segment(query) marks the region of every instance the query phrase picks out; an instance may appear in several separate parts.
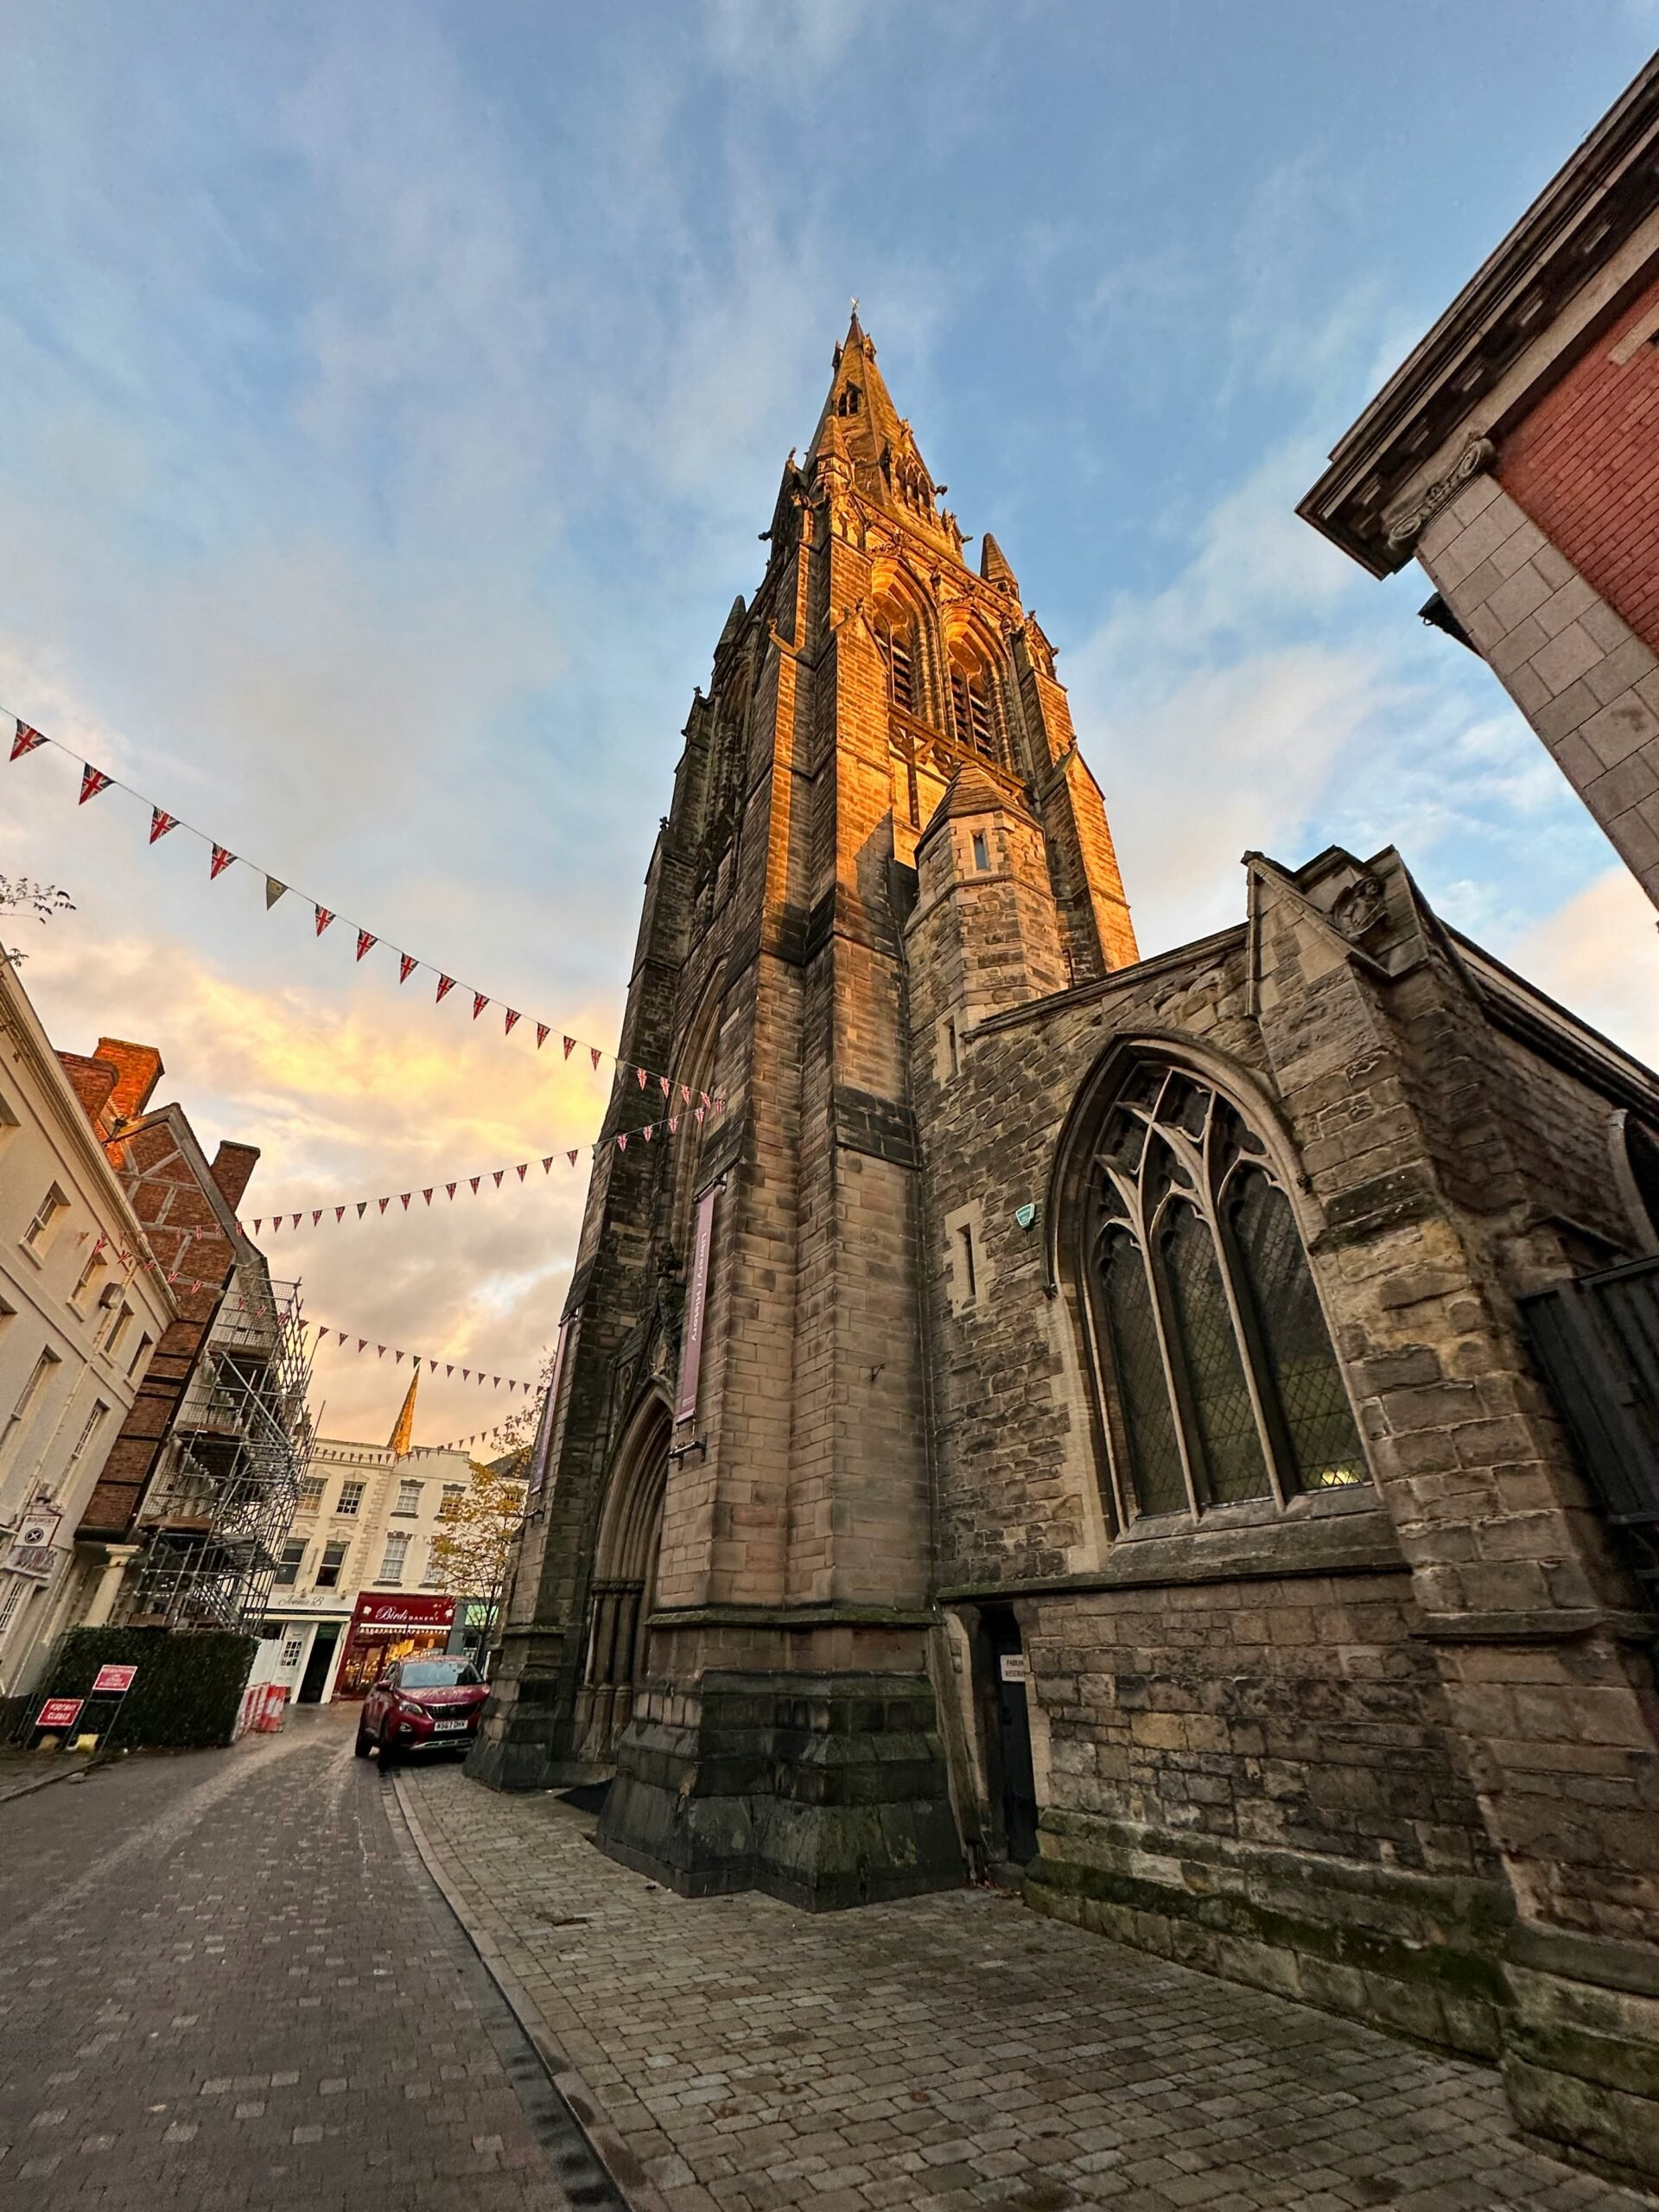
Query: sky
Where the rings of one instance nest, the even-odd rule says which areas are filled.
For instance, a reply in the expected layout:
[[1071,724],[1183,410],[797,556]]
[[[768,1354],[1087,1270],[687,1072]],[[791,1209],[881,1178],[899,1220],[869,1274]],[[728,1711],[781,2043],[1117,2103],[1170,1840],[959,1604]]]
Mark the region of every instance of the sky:
[[[274,1272],[302,1279],[308,1314],[372,1345],[319,1354],[312,1402],[333,1436],[389,1434],[408,1375],[374,1341],[505,1375],[534,1376],[567,1289],[586,1172],[539,1161],[593,1141],[609,1090],[581,1055],[535,1051],[532,1019],[606,1046],[616,1039],[646,864],[690,704],[734,593],[753,589],[784,456],[809,439],[854,293],[894,397],[966,531],[995,532],[1059,653],[1084,750],[1102,784],[1145,952],[1239,919],[1247,848],[1294,864],[1330,842],[1400,849],[1439,910],[1627,1046],[1659,1061],[1659,944],[1648,905],[1488,671],[1417,616],[1423,576],[1373,582],[1293,515],[1331,445],[1653,50],[1659,0],[639,0],[603,10],[553,1],[80,3],[0,10],[9,140],[0,183],[0,715],[12,712],[384,941],[360,964],[344,920],[320,938],[297,891],[266,912],[261,874],[238,864],[210,883],[207,849],[179,832],[149,848],[147,813],[118,790],[78,808],[76,763],[48,748],[0,771],[0,869],[62,885],[76,911],[9,932],[54,1042],[84,1051],[103,1033],[154,1041],[198,1133],[261,1147],[245,1215],[417,1191],[412,1208],[268,1240]],[[462,1435],[500,1410],[457,1376],[423,1379],[417,1441]],[[421,976],[400,990],[392,944],[524,1012],[512,1036]],[[427,1208],[418,1189],[529,1159],[526,1178]]]

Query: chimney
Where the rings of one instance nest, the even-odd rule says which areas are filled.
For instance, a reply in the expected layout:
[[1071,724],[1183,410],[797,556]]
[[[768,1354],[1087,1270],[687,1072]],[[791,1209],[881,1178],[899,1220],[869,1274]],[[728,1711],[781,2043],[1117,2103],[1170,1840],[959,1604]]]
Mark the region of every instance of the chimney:
[[233,1211],[238,1205],[260,1155],[258,1147],[226,1140],[220,1142],[211,1166],[211,1173],[215,1184]]
[[108,1103],[121,1072],[112,1062],[61,1051],[56,1053],[81,1106],[101,1138],[105,1133]]
[[106,1101],[111,1112],[122,1122],[130,1121],[143,1113],[165,1070],[159,1052],[149,1046],[104,1037],[99,1039],[95,1058],[114,1065],[118,1077]]

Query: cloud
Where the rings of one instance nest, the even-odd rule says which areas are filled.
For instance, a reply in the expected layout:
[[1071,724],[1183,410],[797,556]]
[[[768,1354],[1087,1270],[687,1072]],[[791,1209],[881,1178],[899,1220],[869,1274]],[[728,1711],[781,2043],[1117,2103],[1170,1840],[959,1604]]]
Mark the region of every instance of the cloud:
[[1556,911],[1519,932],[1503,952],[1506,962],[1650,1067],[1659,1069],[1659,917],[1632,875],[1621,866],[1607,869]]

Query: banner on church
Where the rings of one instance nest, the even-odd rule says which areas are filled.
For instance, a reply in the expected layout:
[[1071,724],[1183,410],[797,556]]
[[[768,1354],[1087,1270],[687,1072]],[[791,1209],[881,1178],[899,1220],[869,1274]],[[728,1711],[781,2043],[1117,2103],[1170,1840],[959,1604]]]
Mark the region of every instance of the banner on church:
[[719,1185],[715,1184],[702,1194],[697,1205],[692,1272],[685,1319],[680,1389],[674,1417],[677,1423],[693,1419],[696,1408],[714,1211]]

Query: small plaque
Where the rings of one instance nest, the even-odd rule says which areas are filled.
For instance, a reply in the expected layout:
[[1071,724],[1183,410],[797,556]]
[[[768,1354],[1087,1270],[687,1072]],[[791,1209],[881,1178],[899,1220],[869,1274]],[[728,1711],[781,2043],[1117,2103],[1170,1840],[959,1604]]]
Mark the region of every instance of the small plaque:
[[93,1682],[90,1695],[124,1694],[130,1689],[137,1671],[137,1664],[105,1664],[99,1669]]
[[999,1664],[1001,1679],[1003,1682],[1025,1684],[1029,1681],[1028,1662],[1025,1655],[1019,1653],[1001,1654]]

